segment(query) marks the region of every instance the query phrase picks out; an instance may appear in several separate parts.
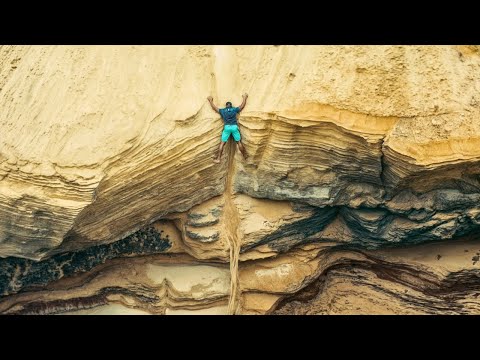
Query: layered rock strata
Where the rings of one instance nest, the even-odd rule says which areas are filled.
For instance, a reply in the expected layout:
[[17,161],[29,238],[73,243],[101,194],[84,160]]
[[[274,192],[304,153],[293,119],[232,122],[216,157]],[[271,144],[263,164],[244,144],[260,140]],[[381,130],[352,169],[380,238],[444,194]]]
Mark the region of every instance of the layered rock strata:
[[[247,314],[282,313],[317,314],[342,313],[478,313],[478,262],[480,254],[480,58],[477,46],[1,46],[0,51],[0,275],[0,313],[235,313]],[[221,164],[214,164],[211,159],[218,145],[222,122],[204,99],[211,94],[219,105],[230,99],[235,105],[244,91],[251,94],[238,122],[249,158],[244,162],[230,143]]]

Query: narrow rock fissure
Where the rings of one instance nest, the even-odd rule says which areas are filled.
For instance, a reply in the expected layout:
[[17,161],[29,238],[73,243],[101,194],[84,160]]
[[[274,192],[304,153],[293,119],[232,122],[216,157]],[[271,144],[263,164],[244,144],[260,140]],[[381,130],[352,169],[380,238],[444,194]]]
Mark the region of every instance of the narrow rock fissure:
[[240,240],[238,235],[239,221],[239,217],[238,210],[233,201],[233,173],[235,165],[235,158],[236,144],[231,140],[228,147],[228,163],[227,172],[224,197],[225,195],[225,207],[223,224],[224,226],[224,235],[229,245],[229,257],[231,281],[230,286],[230,295],[228,307],[229,314],[236,314],[238,311],[239,290],[238,269],[238,265],[240,249]]

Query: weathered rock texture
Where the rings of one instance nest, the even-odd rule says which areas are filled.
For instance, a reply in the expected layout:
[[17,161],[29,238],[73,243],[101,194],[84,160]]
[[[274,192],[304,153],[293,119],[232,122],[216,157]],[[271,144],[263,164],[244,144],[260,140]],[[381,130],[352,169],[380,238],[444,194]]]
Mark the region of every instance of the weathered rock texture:
[[[0,258],[0,313],[237,313],[241,314],[422,313],[480,313],[480,269],[480,47],[473,46],[1,46],[0,57]],[[211,160],[219,142],[222,122],[205,99],[210,94],[221,107],[228,99],[238,104],[244,91],[251,95],[238,122],[249,158],[244,162],[229,143],[220,165]]]

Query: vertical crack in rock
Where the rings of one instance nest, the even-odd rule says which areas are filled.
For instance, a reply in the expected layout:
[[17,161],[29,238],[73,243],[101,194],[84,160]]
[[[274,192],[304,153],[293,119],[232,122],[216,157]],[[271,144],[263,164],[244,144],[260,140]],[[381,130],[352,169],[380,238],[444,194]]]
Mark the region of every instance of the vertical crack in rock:
[[225,189],[225,207],[223,219],[224,228],[224,232],[229,244],[231,281],[230,290],[230,296],[228,308],[230,314],[236,314],[238,307],[239,290],[238,269],[238,265],[240,249],[240,239],[238,235],[238,231],[240,222],[239,217],[238,210],[233,202],[232,194],[233,192],[233,186],[232,181],[235,164],[235,157],[236,145],[232,140],[229,146],[228,161],[228,165]]

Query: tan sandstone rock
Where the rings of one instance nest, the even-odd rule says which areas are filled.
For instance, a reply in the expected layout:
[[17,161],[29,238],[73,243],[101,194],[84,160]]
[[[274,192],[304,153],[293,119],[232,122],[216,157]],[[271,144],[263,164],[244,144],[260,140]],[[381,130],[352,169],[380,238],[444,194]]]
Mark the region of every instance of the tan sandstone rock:
[[[479,310],[470,285],[478,274],[475,248],[480,228],[480,54],[477,46],[0,46],[0,258],[0,312],[9,313],[209,313],[248,313],[475,313]],[[209,94],[221,108],[228,99],[238,106],[243,92],[249,92],[247,105],[238,122],[249,157],[245,162],[229,143],[220,165],[211,162],[220,140],[222,121],[205,100]],[[396,247],[409,248],[413,254],[419,245],[458,259],[443,268],[429,258],[416,259]],[[461,290],[452,284],[462,278],[467,284]],[[473,246],[456,243],[457,238],[468,239]],[[79,285],[75,291],[69,290],[71,281]]]

